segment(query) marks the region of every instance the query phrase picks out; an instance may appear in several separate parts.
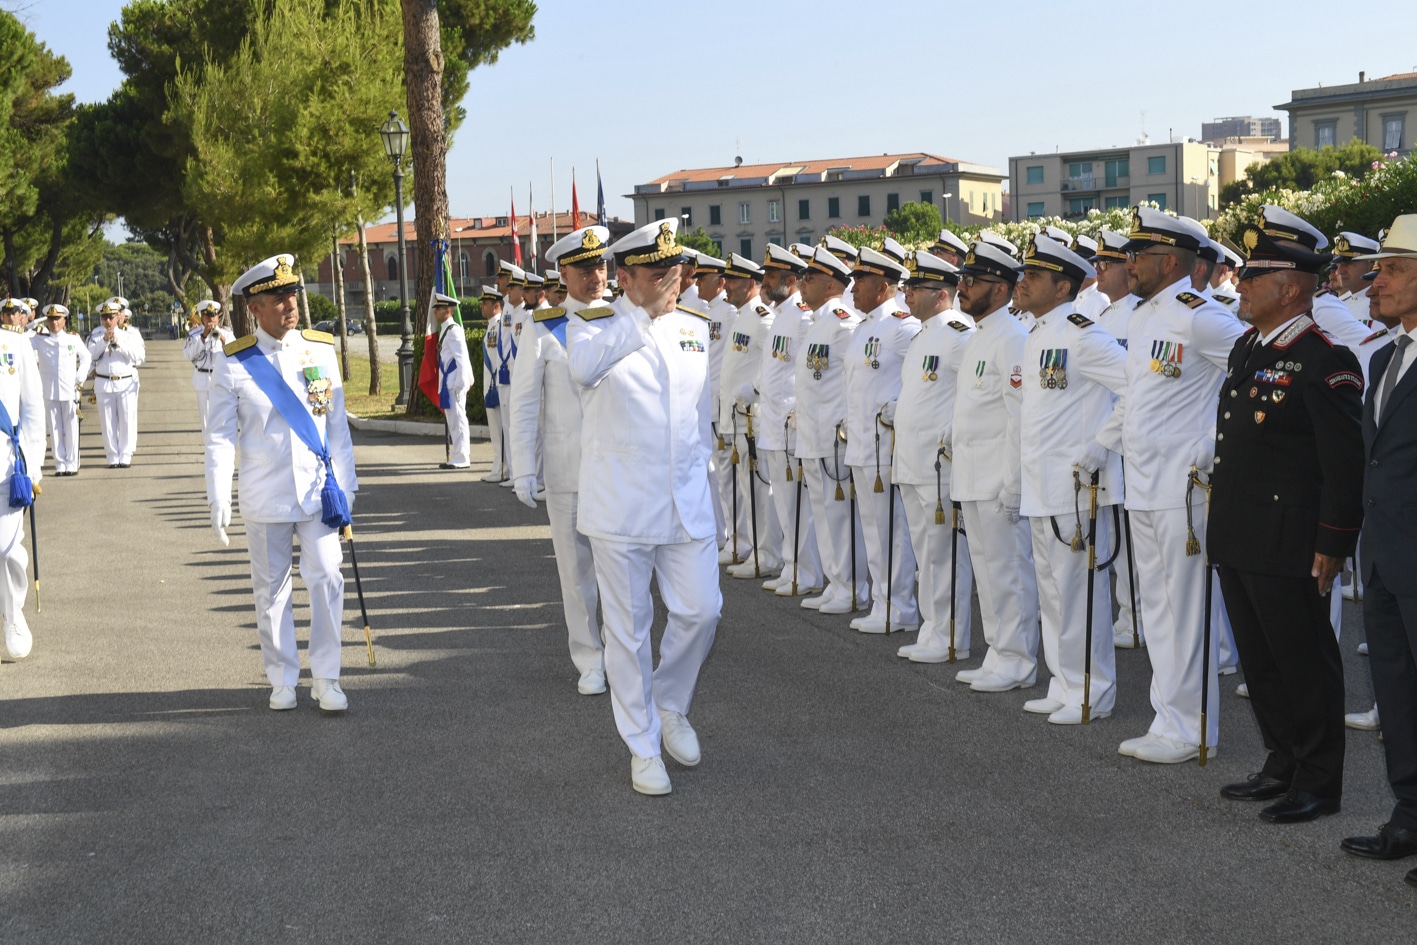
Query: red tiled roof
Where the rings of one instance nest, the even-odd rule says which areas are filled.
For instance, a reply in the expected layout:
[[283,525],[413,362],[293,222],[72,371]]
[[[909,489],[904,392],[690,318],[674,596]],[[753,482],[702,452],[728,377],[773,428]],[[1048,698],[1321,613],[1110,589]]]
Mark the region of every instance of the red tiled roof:
[[800,175],[821,174],[830,168],[837,169],[849,166],[854,171],[877,170],[884,169],[902,160],[915,159],[924,159],[932,163],[959,163],[956,159],[920,152],[906,153],[748,165],[680,170],[645,183],[652,185],[675,181],[704,182],[717,180],[728,175],[750,179],[767,177],[785,168],[801,168],[796,173]]
[[[501,238],[510,239],[510,227],[505,223],[497,225],[498,215],[450,219],[450,239]],[[397,242],[397,222],[390,222],[373,225],[366,228],[366,241],[371,245]],[[568,233],[575,229],[571,212],[557,212],[554,229],[563,234]],[[551,213],[538,213],[536,220],[539,237],[549,235],[554,231]],[[530,236],[530,221],[527,216],[519,214],[517,219],[519,236]],[[405,220],[405,239],[411,241],[416,240],[415,220]],[[585,226],[594,222],[594,214],[582,210],[580,226]],[[352,236],[341,239],[341,243],[354,244],[358,240]]]

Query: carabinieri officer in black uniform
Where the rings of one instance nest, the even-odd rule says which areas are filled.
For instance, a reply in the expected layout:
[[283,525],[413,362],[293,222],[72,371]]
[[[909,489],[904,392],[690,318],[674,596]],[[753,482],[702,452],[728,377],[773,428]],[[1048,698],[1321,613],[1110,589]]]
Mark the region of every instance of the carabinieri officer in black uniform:
[[1345,558],[1353,552],[1362,518],[1363,447],[1360,426],[1363,379],[1354,354],[1334,344],[1314,323],[1311,310],[1317,275],[1331,258],[1294,243],[1277,242],[1255,226],[1246,225],[1240,238],[1249,255],[1241,274],[1239,315],[1254,326],[1236,341],[1220,396],[1207,544],[1210,560],[1219,566],[1221,588],[1268,758],[1257,776],[1221,789],[1222,796],[1238,800],[1276,800],[1259,814],[1273,824],[1309,821],[1339,811],[1344,757],[1343,672],[1326,599]]

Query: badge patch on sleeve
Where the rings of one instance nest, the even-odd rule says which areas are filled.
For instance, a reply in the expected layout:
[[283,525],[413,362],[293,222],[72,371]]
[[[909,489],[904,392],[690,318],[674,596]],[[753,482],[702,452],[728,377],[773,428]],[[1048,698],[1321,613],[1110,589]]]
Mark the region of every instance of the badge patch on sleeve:
[[1353,372],[1345,372],[1336,373],[1328,376],[1325,380],[1332,389],[1336,389],[1341,386],[1350,386],[1362,392],[1363,388],[1363,380],[1361,376]]

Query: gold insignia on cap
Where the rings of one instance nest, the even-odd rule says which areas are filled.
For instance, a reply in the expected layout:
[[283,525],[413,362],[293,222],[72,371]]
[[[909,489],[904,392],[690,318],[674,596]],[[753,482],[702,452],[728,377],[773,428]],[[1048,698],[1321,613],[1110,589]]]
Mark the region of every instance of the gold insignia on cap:
[[915,251],[908,251],[902,263],[908,271],[913,274],[918,272],[918,262]]
[[1026,248],[1024,255],[1025,260],[1035,259],[1037,255],[1036,236],[1031,238]]
[[248,297],[259,293],[286,286],[296,284],[300,281],[299,276],[295,275],[292,268],[295,257],[285,254],[274,257],[276,263],[274,271],[271,277],[259,283],[252,284],[244,290],[244,294]]
[[1242,238],[1242,242],[1247,258],[1254,250],[1258,244],[1259,230],[1256,228],[1246,228]]
[[588,228],[583,235],[581,243],[582,249],[589,250],[598,250],[604,247],[598,235],[593,229]]
[[977,261],[975,252],[973,248],[971,248],[966,252],[965,264],[971,266],[975,265]]
[[1339,234],[1334,241],[1334,249],[1337,254],[1342,255],[1347,255],[1352,254],[1353,250],[1347,238],[1343,234]]
[[1138,235],[1143,228],[1143,225],[1139,207],[1134,207],[1132,213],[1132,219],[1130,235],[1134,237]]
[[624,265],[645,265],[670,259],[683,254],[683,249],[677,242],[670,222],[663,222],[661,226],[653,248],[650,252],[627,256],[624,261]]

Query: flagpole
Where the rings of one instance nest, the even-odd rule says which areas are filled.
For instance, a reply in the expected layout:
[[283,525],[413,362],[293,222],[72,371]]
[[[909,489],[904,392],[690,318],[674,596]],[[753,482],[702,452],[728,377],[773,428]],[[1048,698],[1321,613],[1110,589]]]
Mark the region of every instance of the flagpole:
[[532,182],[529,181],[529,241],[530,255],[528,261],[530,270],[534,273],[539,274],[537,243],[536,213],[534,205],[534,192]]
[[551,178],[550,182],[551,204],[551,210],[553,229],[553,245],[559,238],[557,220],[555,208],[555,185],[554,156],[550,160],[550,168]]

